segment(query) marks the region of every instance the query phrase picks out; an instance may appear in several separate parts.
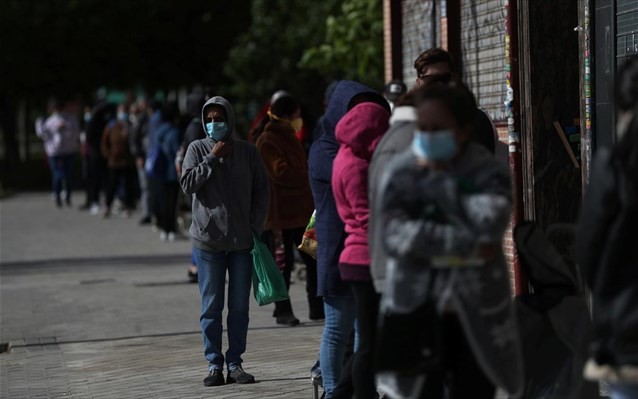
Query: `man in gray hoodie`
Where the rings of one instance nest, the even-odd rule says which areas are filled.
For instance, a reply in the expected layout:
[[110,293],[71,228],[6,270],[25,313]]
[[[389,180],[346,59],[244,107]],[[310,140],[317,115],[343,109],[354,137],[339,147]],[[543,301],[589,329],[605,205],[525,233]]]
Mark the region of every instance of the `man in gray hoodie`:
[[[186,151],[180,183],[185,193],[192,196],[192,223],[190,228],[199,278],[199,285],[202,301],[202,314],[200,319],[204,340],[205,356],[209,363],[209,374],[204,380],[205,386],[215,386],[227,383],[254,383],[254,377],[243,370],[241,355],[245,352],[248,324],[249,301],[252,278],[252,260],[253,236],[260,234],[266,219],[269,206],[269,183],[263,162],[255,146],[245,141],[232,138],[232,134],[235,123],[235,115],[231,105],[225,98],[216,96],[207,101],[202,109],[202,125],[208,137],[192,142]],[[222,352],[222,312],[225,300],[224,293],[227,269],[228,273],[228,311],[227,324],[229,347],[224,356]],[[224,359],[228,368],[227,379],[223,377]]]

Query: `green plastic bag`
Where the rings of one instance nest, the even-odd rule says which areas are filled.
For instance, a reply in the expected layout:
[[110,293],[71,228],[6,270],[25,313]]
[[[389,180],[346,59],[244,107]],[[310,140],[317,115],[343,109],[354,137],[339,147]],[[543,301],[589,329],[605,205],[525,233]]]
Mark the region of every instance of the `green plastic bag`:
[[289,298],[284,279],[271,253],[266,245],[256,236],[254,236],[254,246],[251,252],[253,259],[253,274],[252,278],[253,286],[253,293],[258,305],[263,306],[278,301],[284,300]]

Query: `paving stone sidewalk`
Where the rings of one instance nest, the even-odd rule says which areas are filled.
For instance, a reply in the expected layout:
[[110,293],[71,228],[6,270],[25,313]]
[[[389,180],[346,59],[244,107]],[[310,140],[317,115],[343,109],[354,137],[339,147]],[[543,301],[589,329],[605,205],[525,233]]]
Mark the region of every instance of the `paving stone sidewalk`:
[[316,359],[323,323],[309,322],[303,282],[296,282],[290,287],[294,310],[303,324],[294,328],[276,326],[272,317],[272,306],[259,307],[251,300],[251,318],[247,352],[244,356],[246,370],[255,374],[258,384],[206,388],[202,381],[207,374],[199,328],[199,297],[196,285],[185,282],[190,246],[187,240],[164,244],[149,228],[137,226],[138,214],[129,219],[115,217],[107,221],[73,209],[55,209],[47,194],[18,194],[0,202],[0,342],[11,342],[11,352],[0,354],[0,398],[262,398],[267,397],[312,398],[309,370]]

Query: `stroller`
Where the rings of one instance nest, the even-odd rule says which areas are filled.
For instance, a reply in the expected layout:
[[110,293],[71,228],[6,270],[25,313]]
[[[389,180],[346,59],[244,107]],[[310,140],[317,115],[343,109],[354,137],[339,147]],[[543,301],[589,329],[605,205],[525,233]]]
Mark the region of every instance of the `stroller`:
[[575,234],[575,226],[566,224],[550,225],[546,233],[534,222],[524,222],[517,226],[514,232],[514,239],[520,259],[523,272],[529,281],[530,293],[516,297],[514,303],[523,348],[525,372],[525,387],[522,399],[540,399],[561,398],[588,399],[599,398],[598,384],[583,380],[583,368],[588,356],[588,347],[592,333],[592,326],[584,283],[571,254],[571,247]]

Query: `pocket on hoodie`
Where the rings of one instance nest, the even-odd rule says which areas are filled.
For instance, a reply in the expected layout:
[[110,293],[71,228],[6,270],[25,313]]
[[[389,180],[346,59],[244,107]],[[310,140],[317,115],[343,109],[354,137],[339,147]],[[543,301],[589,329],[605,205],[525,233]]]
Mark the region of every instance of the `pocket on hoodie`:
[[200,234],[206,231],[207,228],[210,223],[211,216],[212,214],[210,210],[200,205],[201,206],[197,206],[193,209],[193,213],[192,217],[195,224]]

